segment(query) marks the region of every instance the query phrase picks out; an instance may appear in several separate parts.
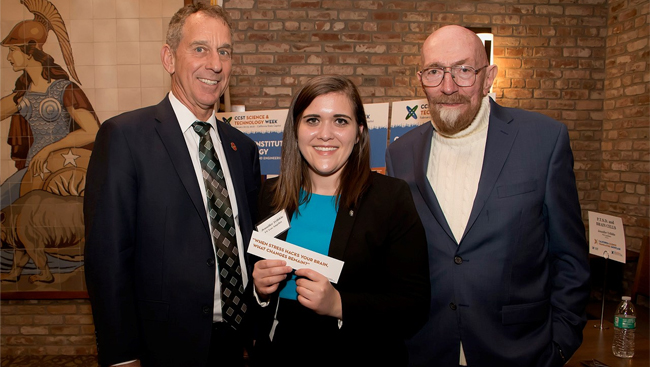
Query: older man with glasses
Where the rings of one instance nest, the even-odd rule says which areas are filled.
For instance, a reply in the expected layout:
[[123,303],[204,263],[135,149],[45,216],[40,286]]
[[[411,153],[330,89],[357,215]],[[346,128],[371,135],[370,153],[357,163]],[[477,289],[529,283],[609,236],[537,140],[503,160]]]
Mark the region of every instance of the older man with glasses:
[[588,249],[573,169],[573,158],[566,126],[544,115],[498,105],[487,95],[497,75],[497,65],[490,65],[480,39],[468,29],[458,26],[445,26],[428,36],[422,48],[422,69],[417,74],[428,101],[432,121],[414,129],[390,145],[386,154],[387,173],[408,182],[427,235],[430,269],[431,303],[428,323],[408,341],[410,366],[512,366],[541,367],[562,366],[581,344],[583,328],[586,322],[585,308],[589,295]]

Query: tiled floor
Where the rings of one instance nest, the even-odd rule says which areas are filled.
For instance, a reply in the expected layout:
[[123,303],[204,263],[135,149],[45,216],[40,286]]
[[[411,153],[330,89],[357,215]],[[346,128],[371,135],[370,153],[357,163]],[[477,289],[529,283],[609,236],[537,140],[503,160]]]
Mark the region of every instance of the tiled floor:
[[98,367],[96,356],[92,355],[74,356],[65,356],[61,355],[55,356],[52,355],[48,356],[2,356],[1,361],[1,367]]
[[[90,355],[82,356],[2,356],[1,367],[98,367],[96,356]],[[639,332],[648,333],[648,307],[640,305],[637,308],[638,315],[641,321],[637,325]],[[590,319],[599,319],[602,311],[602,302],[597,300],[592,299],[587,307],[587,312]],[[605,301],[604,312],[605,318],[611,320],[618,301],[612,300]]]
[[91,355],[79,356],[51,356],[2,356],[1,367],[94,367],[98,366],[96,356]]

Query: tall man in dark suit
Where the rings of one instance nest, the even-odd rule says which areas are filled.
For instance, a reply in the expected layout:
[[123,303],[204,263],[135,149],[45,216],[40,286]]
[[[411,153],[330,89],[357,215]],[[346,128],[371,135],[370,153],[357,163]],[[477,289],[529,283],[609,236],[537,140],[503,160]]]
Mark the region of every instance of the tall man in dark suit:
[[586,322],[585,309],[589,294],[588,249],[579,205],[567,128],[561,123],[540,114],[500,106],[486,96],[497,74],[497,65],[489,65],[481,40],[472,32],[460,26],[446,26],[432,33],[422,47],[422,70],[417,73],[428,99],[431,121],[410,131],[391,144],[386,154],[388,174],[405,179],[409,184],[428,239],[432,299],[428,322],[408,343],[411,366],[493,366],[506,367],[561,366],[581,344],[583,328]]
[[[209,217],[213,212],[212,192],[207,187],[203,169],[204,147],[215,154],[225,177],[225,187],[218,185],[218,189],[230,202],[228,217],[232,224],[229,243],[233,269],[239,268],[238,283],[232,271],[235,286],[250,283],[252,266],[246,256],[246,248],[252,232],[260,181],[259,155],[255,143],[239,131],[214,119],[213,107],[227,87],[232,67],[232,30],[230,18],[222,8],[199,5],[181,8],[171,20],[166,42],[161,51],[162,64],[171,75],[171,93],[157,105],[122,114],[104,122],[98,133],[88,171],[84,210],[86,229],[86,279],[94,316],[100,365],[124,364],[130,366],[235,366],[243,364],[243,348],[248,339],[246,320],[250,318],[243,295],[231,299],[232,293],[222,295],[222,287],[230,286],[222,278],[225,267],[221,265],[222,249],[215,246],[224,239],[214,224],[226,221],[221,215]],[[236,317],[231,317],[232,309],[223,305],[232,299],[237,303]],[[210,143],[204,144],[205,131],[209,131]]]

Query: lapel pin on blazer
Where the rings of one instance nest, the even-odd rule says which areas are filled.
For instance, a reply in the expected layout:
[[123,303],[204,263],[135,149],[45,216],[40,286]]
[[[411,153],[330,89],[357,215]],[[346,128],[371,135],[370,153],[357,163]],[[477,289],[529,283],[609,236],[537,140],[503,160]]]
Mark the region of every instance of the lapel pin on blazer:
[[237,151],[237,148],[234,142],[231,142],[231,148],[234,150],[232,151]]

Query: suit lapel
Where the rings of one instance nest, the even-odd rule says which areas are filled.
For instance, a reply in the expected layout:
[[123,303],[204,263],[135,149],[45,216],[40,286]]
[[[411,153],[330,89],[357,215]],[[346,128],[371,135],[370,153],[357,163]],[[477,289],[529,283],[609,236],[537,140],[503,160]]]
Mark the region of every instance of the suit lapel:
[[510,152],[518,131],[517,126],[509,123],[513,120],[511,115],[503,108],[490,99],[491,109],[484,158],[477,194],[475,198],[472,210],[463,237],[467,234],[478,217],[491,193]]
[[239,218],[238,222],[241,228],[241,232],[244,237],[243,239],[244,247],[247,248],[248,242],[247,234],[252,233],[252,228],[248,224],[252,222],[249,217],[250,213],[248,207],[245,181],[243,168],[240,155],[237,150],[238,149],[227,130],[224,123],[217,120],[216,125],[217,130],[226,158],[232,183],[235,191],[235,195]]
[[415,166],[415,181],[421,196],[436,220],[451,239],[455,242],[455,238],[448,224],[433,190],[426,176],[431,147],[433,133],[434,131],[433,126],[429,121],[422,126],[417,128],[421,135],[420,139],[413,146],[413,161],[417,165],[419,161],[419,166]]
[[356,209],[344,208],[339,208],[336,218],[329,249],[328,256],[341,260],[342,261],[349,238],[350,237],[357,213]]
[[156,129],[166,149],[170,159],[178,175],[190,197],[204,225],[209,234],[209,228],[205,212],[205,208],[200,190],[193,167],[183,135],[168,98],[167,96],[163,101],[156,106],[155,118],[158,122]]
[[223,150],[225,154],[232,182],[235,189],[236,198],[245,197],[246,193],[242,191],[244,186],[244,179],[243,170],[236,144],[233,141],[225,128],[223,122],[217,121],[216,124],[217,129]]

